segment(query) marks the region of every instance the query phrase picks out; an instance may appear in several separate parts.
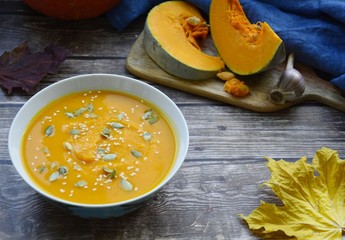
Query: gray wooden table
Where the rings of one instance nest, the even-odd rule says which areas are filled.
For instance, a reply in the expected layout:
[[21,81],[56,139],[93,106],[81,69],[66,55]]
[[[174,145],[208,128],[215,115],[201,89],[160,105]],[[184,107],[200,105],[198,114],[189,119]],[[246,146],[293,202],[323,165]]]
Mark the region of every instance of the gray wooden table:
[[[169,96],[179,107],[185,116],[190,129],[190,147],[186,160],[177,175],[147,205],[135,212],[123,217],[104,220],[88,220],[68,215],[50,204],[30,188],[17,174],[10,160],[7,142],[9,129],[13,119],[20,108],[32,95],[16,90],[9,96],[4,89],[0,89],[0,239],[194,239],[259,239],[248,230],[247,225],[239,218],[237,214],[248,214],[259,205],[260,200],[279,203],[278,199],[267,189],[258,189],[259,185],[269,179],[270,175],[266,167],[264,156],[292,161],[304,156],[311,159],[316,151],[324,146],[337,150],[341,158],[345,159],[345,113],[315,102],[307,102],[282,111],[271,113],[259,113],[207,99],[158,85],[152,84]],[[32,51],[40,51],[49,43],[57,43],[71,50],[72,54],[61,66],[56,74],[45,77],[33,93],[64,78],[87,73],[112,73],[135,77],[125,70],[126,57],[132,45],[143,28],[145,17],[139,18],[121,33],[114,30],[104,16],[95,19],[66,22],[43,16],[31,10],[18,0],[1,0],[0,5],[0,54],[27,40]]]

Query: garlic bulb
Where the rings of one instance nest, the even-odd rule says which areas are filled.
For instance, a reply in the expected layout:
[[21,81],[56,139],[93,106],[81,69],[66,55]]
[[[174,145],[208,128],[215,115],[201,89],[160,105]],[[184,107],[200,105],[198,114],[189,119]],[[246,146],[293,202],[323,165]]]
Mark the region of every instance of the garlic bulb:
[[286,100],[287,101],[291,101],[300,97],[303,95],[305,88],[305,82],[304,78],[301,73],[297,70],[293,68],[294,55],[295,54],[291,53],[288,58],[287,66],[285,70],[280,78],[278,83],[275,87],[270,93],[269,95],[269,99],[274,103],[279,104],[284,104]]

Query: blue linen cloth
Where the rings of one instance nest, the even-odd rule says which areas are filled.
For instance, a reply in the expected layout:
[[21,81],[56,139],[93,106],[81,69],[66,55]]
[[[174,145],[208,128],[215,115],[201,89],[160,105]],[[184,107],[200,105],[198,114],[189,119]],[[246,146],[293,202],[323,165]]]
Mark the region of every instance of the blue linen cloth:
[[[266,21],[272,28],[283,40],[288,53],[295,53],[296,60],[312,67],[326,74],[333,84],[345,91],[345,0],[306,0],[292,1],[270,0],[239,0],[249,20],[253,23]],[[123,0],[113,9],[107,13],[109,20],[115,29],[122,31],[135,19],[141,15],[146,14],[150,9],[165,0]],[[192,3],[202,11],[207,14],[209,10],[211,0],[187,0]]]

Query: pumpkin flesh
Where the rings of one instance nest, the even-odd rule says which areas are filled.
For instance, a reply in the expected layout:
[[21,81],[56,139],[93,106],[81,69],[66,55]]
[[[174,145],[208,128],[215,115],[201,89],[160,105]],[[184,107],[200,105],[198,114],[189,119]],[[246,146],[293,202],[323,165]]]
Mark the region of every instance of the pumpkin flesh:
[[265,22],[259,22],[255,24],[251,24],[247,18],[238,0],[212,0],[210,11],[210,26],[213,39],[219,54],[229,69],[233,72],[242,75],[247,75],[252,74],[266,70],[284,61],[285,59],[285,50],[283,42],[270,26]]
[[202,52],[197,44],[198,40],[192,37],[198,35],[204,35],[203,29],[199,31],[189,32],[184,25],[185,20],[190,17],[196,17],[203,22],[204,21],[198,10],[192,5],[188,3],[180,1],[169,1],[156,6],[150,12],[147,18],[144,33],[144,47],[149,56],[162,68],[170,74],[186,79],[196,80],[209,78],[213,76],[224,67],[222,60],[217,56],[212,56]]

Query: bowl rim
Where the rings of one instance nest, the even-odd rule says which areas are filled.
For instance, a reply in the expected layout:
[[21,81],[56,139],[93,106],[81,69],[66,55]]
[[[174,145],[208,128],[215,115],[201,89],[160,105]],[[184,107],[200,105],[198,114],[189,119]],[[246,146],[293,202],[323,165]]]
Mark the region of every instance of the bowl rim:
[[[170,99],[167,95],[158,89],[142,81],[126,76],[115,74],[93,73],[91,74],[82,74],[66,78],[53,83],[37,92],[28,100],[24,103],[15,116],[10,127],[8,138],[8,149],[11,161],[17,172],[26,183],[38,193],[47,198],[56,202],[75,207],[92,208],[99,208],[120,206],[137,202],[145,199],[159,190],[176,175],[177,171],[181,168],[187,154],[189,146],[189,133],[188,126],[183,114],[174,101]],[[132,84],[136,84],[151,91],[156,95],[161,97],[172,107],[175,116],[181,120],[182,125],[177,126],[171,119],[169,123],[173,129],[175,137],[175,142],[179,143],[178,139],[181,137],[178,132],[184,132],[183,146],[179,146],[176,152],[176,157],[174,162],[165,176],[157,185],[147,192],[134,198],[118,202],[100,204],[80,203],[66,200],[55,196],[49,193],[38,186],[31,180],[24,167],[21,167],[22,163],[21,155],[22,135],[19,142],[14,138],[14,129],[17,123],[24,113],[25,109],[38,99],[56,87],[62,86],[69,83],[69,82],[83,79],[96,78],[94,77],[107,81],[108,79],[120,81],[124,80]],[[79,90],[68,90],[57,97],[51,99],[36,111],[34,112],[33,117],[45,106],[58,99],[73,93],[81,92],[86,90],[81,89]],[[168,119],[171,118],[165,110],[143,97],[138,97],[141,99],[159,109]],[[129,91],[119,90],[115,89],[107,89],[116,92],[122,92],[130,96],[136,96]],[[19,143],[19,149],[13,149],[12,144],[16,141]],[[19,159],[14,160],[16,157],[14,152],[19,151]],[[98,89],[91,89],[94,90],[105,90],[100,88]],[[27,120],[29,122],[33,119],[31,118]]]

